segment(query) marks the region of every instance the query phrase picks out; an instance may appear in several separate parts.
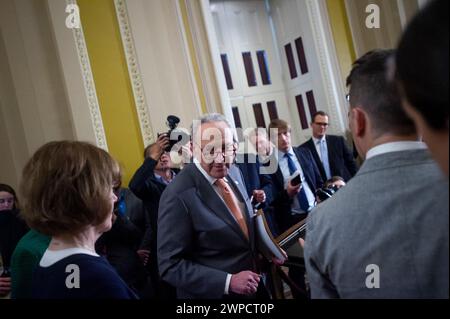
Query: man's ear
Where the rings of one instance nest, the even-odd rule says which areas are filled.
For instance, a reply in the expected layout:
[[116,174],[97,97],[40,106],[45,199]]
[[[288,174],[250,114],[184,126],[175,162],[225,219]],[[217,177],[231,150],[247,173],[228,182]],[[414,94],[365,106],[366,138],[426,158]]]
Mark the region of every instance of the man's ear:
[[358,137],[363,137],[367,132],[368,126],[367,119],[367,115],[361,108],[357,107],[355,107],[350,111],[352,114],[352,118],[354,129],[354,134]]

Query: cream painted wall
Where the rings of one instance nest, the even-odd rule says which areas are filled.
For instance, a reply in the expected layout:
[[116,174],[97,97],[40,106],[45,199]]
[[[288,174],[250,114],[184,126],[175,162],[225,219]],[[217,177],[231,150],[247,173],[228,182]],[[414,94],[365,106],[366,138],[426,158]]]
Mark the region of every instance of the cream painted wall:
[[166,117],[171,114],[177,115],[181,120],[180,127],[189,128],[193,120],[202,113],[201,106],[194,77],[187,44],[183,36],[183,24],[177,5],[177,0],[155,0],[151,1],[141,0],[126,0],[130,24],[140,70],[154,135],[167,130],[166,123]]
[[192,47],[193,52],[190,56],[195,59],[199,69],[198,77],[201,81],[198,85],[202,87],[205,101],[205,108],[208,113],[217,112],[222,113],[221,94],[219,90],[219,84],[215,74],[215,68],[211,54],[210,45],[208,41],[208,37],[202,10],[201,1],[179,0],[180,4],[181,13],[186,15],[186,33],[191,35]]
[[7,59],[3,38],[0,33],[0,151],[0,182],[8,184],[16,188],[19,182],[19,178],[22,166],[24,165],[24,160],[28,155],[27,146],[23,126],[21,119],[15,94],[10,94],[15,91],[11,79],[11,75]]
[[[357,57],[361,56],[367,52],[374,49],[388,49],[396,47],[402,32],[408,21],[412,18],[419,8],[422,1],[414,0],[349,0],[345,0],[346,7]],[[365,24],[366,18],[369,14],[365,11],[368,4],[375,4],[379,6],[380,10],[380,29],[375,28],[371,29],[367,28]]]
[[67,102],[62,85],[62,80],[46,6],[44,2],[24,0],[1,0],[0,5],[0,30],[1,34],[0,57],[0,93],[1,121],[2,125],[0,143],[4,147],[0,159],[0,181],[9,183],[17,188],[23,166],[31,154],[39,147],[48,141],[74,138],[71,119],[69,115]]

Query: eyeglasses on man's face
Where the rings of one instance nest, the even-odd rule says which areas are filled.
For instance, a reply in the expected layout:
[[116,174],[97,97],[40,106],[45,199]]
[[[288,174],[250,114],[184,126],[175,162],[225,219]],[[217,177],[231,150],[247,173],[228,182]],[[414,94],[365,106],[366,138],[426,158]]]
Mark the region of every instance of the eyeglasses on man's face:
[[204,147],[202,149],[201,148],[203,157],[207,160],[215,160],[220,155],[227,159],[232,157],[235,156],[237,150],[237,146],[234,142],[233,144],[230,144],[219,146],[208,144]]
[[329,123],[321,122],[315,122],[312,124],[318,125],[316,126],[328,127],[329,125]]

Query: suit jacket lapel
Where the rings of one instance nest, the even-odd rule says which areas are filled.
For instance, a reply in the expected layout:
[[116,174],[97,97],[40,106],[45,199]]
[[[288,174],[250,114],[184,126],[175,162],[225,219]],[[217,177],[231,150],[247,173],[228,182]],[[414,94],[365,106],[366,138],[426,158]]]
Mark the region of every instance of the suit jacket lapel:
[[333,172],[337,172],[338,171],[335,166],[335,162],[336,162],[334,158],[334,154],[338,154],[337,149],[336,151],[337,145],[329,138],[328,134],[326,137],[328,152],[328,156],[331,174],[333,175]]
[[[322,178],[326,177],[325,169],[324,168],[321,160],[318,153],[313,139],[311,138],[309,141],[310,149],[314,159],[319,169]],[[327,142],[328,144],[328,139]]]
[[279,185],[280,189],[284,189],[284,177],[280,167],[280,165],[278,165],[277,170],[275,174],[275,180]]
[[205,179],[205,178],[196,166],[193,170],[193,172],[196,176],[195,180],[197,185],[197,193],[206,205],[221,219],[225,222],[237,233],[246,241],[247,240],[238,223],[236,222],[228,208],[213,188]]
[[164,188],[168,186],[162,182],[154,176],[153,176],[149,178],[151,179],[151,180],[156,183],[164,187]]
[[301,152],[296,149],[294,149],[294,152],[296,155],[300,165],[301,165],[305,178],[310,188],[314,193],[315,189],[315,186],[313,182],[310,174],[312,170],[310,166],[310,164],[305,158]]

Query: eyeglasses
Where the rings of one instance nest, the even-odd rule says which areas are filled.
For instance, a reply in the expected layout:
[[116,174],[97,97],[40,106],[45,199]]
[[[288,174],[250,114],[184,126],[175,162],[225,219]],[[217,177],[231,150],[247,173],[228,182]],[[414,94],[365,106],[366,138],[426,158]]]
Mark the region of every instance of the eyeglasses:
[[[208,161],[212,161],[216,159],[220,155],[221,155],[226,159],[233,157],[236,154],[237,148],[236,144],[232,144],[226,145],[220,148],[213,145],[212,145],[207,144],[202,150],[202,154],[205,160]],[[200,148],[201,148],[201,146],[197,144]]]
[[329,123],[314,122],[313,124],[320,126],[327,127],[329,126]]

